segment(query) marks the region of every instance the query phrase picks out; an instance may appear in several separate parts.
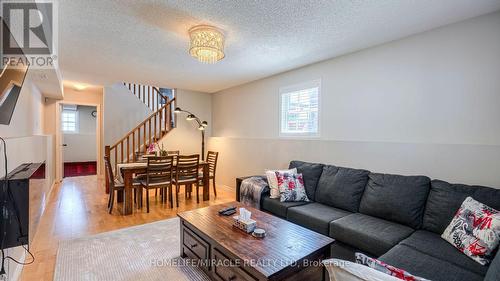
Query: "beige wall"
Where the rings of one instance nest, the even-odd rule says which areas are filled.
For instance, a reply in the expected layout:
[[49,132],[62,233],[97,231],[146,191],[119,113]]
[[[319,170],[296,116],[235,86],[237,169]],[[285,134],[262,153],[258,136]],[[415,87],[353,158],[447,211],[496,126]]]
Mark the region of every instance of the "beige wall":
[[[213,137],[210,141],[210,148],[221,152],[218,176],[221,183],[233,186],[235,177],[252,174],[261,174],[265,168],[284,168],[290,160],[300,159],[368,169],[378,172],[413,174],[425,174],[435,178],[464,183],[500,186],[497,163],[500,158],[500,35],[500,13],[495,13],[448,26],[337,58],[219,92],[213,95]],[[322,79],[321,106],[321,138],[308,140],[279,138],[279,88],[316,79]]]
[[121,83],[116,83],[116,84],[104,87],[104,129],[104,143],[111,146],[113,145],[122,138],[139,124],[152,114],[152,111],[127,88]]
[[[160,144],[163,144],[165,150],[180,150],[182,154],[201,154],[201,134],[195,121],[186,121],[186,114],[182,113],[177,115],[177,127],[161,140]],[[177,106],[189,111],[193,113],[203,121],[207,121],[209,124],[206,131],[206,148],[205,155],[208,148],[208,140],[211,134],[213,124],[211,116],[212,100],[211,94],[184,90],[177,90],[176,94]]]

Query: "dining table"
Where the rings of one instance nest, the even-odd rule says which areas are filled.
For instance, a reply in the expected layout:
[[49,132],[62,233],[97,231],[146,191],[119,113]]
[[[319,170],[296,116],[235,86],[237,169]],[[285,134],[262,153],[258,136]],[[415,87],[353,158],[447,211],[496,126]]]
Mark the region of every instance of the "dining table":
[[[121,163],[117,164],[118,173],[116,173],[119,181],[122,181],[124,185],[124,190],[122,194],[118,193],[118,202],[123,202],[123,207],[121,210],[121,215],[131,215],[133,212],[133,185],[134,175],[147,173],[147,161],[139,161],[137,162]],[[203,201],[209,200],[209,167],[208,162],[204,161],[199,161],[199,167],[202,171],[203,187]],[[173,167],[175,170],[178,163],[174,162]]]

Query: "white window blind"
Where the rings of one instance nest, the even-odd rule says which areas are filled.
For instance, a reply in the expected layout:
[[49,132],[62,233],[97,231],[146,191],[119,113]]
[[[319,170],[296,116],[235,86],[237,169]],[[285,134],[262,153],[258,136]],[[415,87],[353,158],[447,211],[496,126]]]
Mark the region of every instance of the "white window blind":
[[61,119],[62,131],[68,133],[76,133],[77,131],[77,113],[79,113],[75,110],[63,110],[61,115]]
[[319,107],[320,81],[313,81],[315,82],[306,83],[301,85],[280,89],[280,135],[287,136],[319,136]]

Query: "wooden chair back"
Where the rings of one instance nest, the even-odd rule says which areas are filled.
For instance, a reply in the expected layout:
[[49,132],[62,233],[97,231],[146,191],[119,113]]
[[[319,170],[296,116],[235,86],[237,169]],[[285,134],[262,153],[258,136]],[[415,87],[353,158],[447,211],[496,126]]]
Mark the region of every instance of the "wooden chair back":
[[173,169],[173,156],[161,156],[159,157],[148,157],[148,161],[146,173],[147,181],[148,186],[150,183],[164,183],[172,181]]
[[142,152],[139,151],[135,152],[135,161],[143,161],[145,160],[143,156],[145,154]]
[[173,156],[174,162],[176,161],[178,156],[180,155],[180,151],[178,150],[174,150],[176,151],[166,151],[168,157],[169,156]]
[[178,156],[180,155],[180,151],[178,150],[174,151],[169,151],[165,152],[167,153],[167,156]]
[[208,164],[210,174],[211,173],[214,177],[215,175],[217,165],[218,155],[220,153],[212,151],[208,151],[206,160]]
[[200,158],[199,154],[194,154],[196,155],[179,155],[177,159],[176,174],[177,180],[179,181],[188,180],[192,180],[196,181],[198,177],[199,162],[199,158]]
[[109,156],[104,156],[105,167],[106,171],[108,174],[108,181],[110,189],[111,190],[113,190],[115,187],[115,180],[113,172],[112,167]]

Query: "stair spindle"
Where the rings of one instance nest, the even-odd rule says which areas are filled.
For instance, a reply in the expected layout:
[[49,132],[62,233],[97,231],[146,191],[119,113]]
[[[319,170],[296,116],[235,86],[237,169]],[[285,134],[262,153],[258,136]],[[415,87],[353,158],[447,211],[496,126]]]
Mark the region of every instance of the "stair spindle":
[[157,114],[155,114],[154,117],[154,136],[156,139],[157,133]]
[[127,163],[131,162],[130,161],[130,152],[129,137],[131,135],[128,135],[126,139],[126,148],[127,154],[126,152],[127,159]]
[[146,142],[146,126],[144,123],[143,128],[143,143],[144,153],[148,152],[147,151]]
[[158,111],[159,115],[159,132],[160,138],[163,137],[162,122],[163,124],[162,119],[162,110],[160,110]]
[[120,163],[123,163],[124,156],[124,152],[123,141],[123,139],[120,144],[121,150],[120,148],[121,152]]
[[116,147],[114,147],[114,153],[115,151],[114,155],[114,159],[115,171],[117,171],[118,157],[118,151]]
[[151,134],[152,132],[151,119],[148,120],[149,134],[148,136],[149,140],[149,146],[152,142],[151,141],[152,139]]
[[135,145],[135,131],[132,131],[132,158],[134,163],[137,159],[136,160]]

